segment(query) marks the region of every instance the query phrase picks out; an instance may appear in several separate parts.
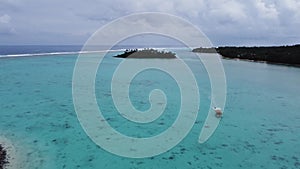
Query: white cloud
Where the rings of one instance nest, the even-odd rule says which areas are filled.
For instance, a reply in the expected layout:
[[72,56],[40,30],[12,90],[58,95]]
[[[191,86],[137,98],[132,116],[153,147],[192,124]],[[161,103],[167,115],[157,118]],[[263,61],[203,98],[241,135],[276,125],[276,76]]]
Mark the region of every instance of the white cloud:
[[10,22],[11,18],[9,15],[5,14],[1,16],[0,17],[0,23],[7,24]]
[[15,29],[12,26],[10,22],[11,22],[11,17],[9,15],[5,14],[1,16],[0,17],[0,34],[3,35],[8,35],[16,33]]
[[243,4],[235,0],[221,0],[223,1],[215,0],[211,0],[213,1],[209,1],[209,4],[206,12],[210,13],[212,18],[210,19],[215,20],[223,20],[223,24],[224,22],[244,22],[247,17],[245,13],[244,8],[245,8]]
[[281,2],[280,0],[278,7],[280,10],[280,16],[282,21],[293,23],[297,23],[300,24],[300,1],[298,0],[282,0]]
[[283,5],[288,9],[295,11],[299,11],[300,5],[300,1],[298,0],[283,0],[279,2],[283,3],[281,4],[285,4]]
[[203,15],[202,12],[205,11],[206,11],[206,5],[205,0],[191,0],[187,1],[174,1],[174,5],[176,8],[177,14],[179,14],[181,16],[185,16],[189,18],[196,18],[200,16],[198,15]]
[[255,6],[258,11],[259,16],[263,17],[261,18],[270,19],[274,19],[274,20],[278,19],[278,14],[279,14],[274,3],[269,3],[269,4],[265,2],[262,0],[256,0],[255,5]]

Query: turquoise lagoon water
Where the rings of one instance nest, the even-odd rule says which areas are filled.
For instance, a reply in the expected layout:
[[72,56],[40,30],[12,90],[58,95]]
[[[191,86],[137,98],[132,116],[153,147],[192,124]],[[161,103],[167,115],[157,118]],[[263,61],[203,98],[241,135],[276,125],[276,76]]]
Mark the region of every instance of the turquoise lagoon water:
[[[176,52],[183,56],[195,75],[200,89],[200,109],[196,123],[185,139],[172,149],[165,153],[150,158],[136,159],[122,157],[111,154],[92,142],[81,127],[74,109],[72,97],[72,77],[77,55],[65,55],[7,58],[0,59],[0,134],[10,140],[16,148],[20,168],[28,169],[79,168],[89,169],[96,168],[106,169],[161,168],[169,169],[194,168],[212,169],[221,168],[241,168],[245,169],[262,168],[278,168],[300,169],[300,163],[300,72],[299,68],[233,60],[223,60],[227,81],[227,100],[224,117],[214,135],[204,144],[198,144],[198,138],[210,104],[210,85],[208,76],[202,64],[195,58],[191,52],[180,50]],[[141,125],[130,122],[119,116],[117,111],[113,104],[110,92],[110,86],[111,76],[121,59],[111,58],[115,53],[111,52],[105,58],[98,71],[96,82],[96,94],[100,108],[109,123],[117,130],[130,136],[139,137],[146,137],[156,135],[171,126],[178,114],[180,95],[175,81],[169,76],[164,73],[153,70],[146,71],[136,76],[130,88],[132,102],[137,109],[144,110],[149,109],[148,94],[152,89],[160,88],[167,94],[168,104],[163,115],[152,123]]]

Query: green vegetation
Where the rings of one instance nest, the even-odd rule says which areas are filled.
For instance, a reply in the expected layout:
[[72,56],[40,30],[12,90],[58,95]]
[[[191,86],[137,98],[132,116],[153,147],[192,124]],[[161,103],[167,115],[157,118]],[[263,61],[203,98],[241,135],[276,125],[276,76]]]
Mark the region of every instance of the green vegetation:
[[176,54],[171,52],[160,51],[153,49],[145,49],[141,50],[136,49],[132,50],[128,50],[124,51],[124,53],[113,57],[124,58],[165,58],[169,59],[172,58],[176,58]]
[[268,63],[274,63],[287,64],[291,65],[298,66],[300,65],[300,45],[296,45],[292,46],[288,46],[266,47],[229,47],[207,48],[197,48],[193,50],[193,52],[208,53],[213,53],[213,51],[216,51],[225,58],[234,58],[251,60],[258,61],[265,61]]
[[199,47],[201,48],[197,48],[192,50],[193,52],[202,53],[217,53],[216,48],[205,48]]
[[0,145],[0,169],[3,169],[5,164],[9,162],[6,161],[6,156],[7,154],[3,147]]

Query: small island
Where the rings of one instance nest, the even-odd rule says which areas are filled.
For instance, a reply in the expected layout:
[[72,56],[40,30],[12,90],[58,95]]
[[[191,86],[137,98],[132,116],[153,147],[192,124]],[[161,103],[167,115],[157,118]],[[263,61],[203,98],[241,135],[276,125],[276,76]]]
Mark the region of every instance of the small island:
[[5,149],[3,148],[1,144],[0,145],[0,169],[3,169],[6,163],[7,165],[8,162],[6,158],[7,154]]
[[146,49],[140,50],[136,49],[132,49],[130,50],[125,50],[124,53],[115,56],[113,57],[122,58],[156,58],[169,59],[176,58],[176,54],[168,51],[169,52],[154,50],[156,49]]
[[257,61],[263,61],[268,63],[279,64],[286,64],[294,66],[300,66],[300,45],[296,45],[292,46],[281,46],[259,47],[228,47],[206,48],[199,48],[193,49],[193,52],[206,53],[213,53],[217,52],[225,58],[240,59],[250,60]]

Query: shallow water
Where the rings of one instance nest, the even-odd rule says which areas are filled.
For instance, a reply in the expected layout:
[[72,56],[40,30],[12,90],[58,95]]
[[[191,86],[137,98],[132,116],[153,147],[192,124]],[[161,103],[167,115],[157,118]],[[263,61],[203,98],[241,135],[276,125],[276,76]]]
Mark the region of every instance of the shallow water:
[[[300,114],[300,69],[292,67],[271,65],[260,63],[230,60],[223,60],[227,81],[227,100],[224,117],[214,135],[205,144],[199,144],[198,139],[205,117],[210,105],[210,83],[205,69],[189,52],[177,51],[183,55],[196,77],[200,89],[201,101],[197,121],[188,136],[174,148],[163,154],[153,157],[141,159],[135,159],[120,157],[107,152],[92,142],[81,127],[74,110],[72,98],[72,78],[76,55],[66,55],[12,58],[0,58],[0,131],[3,136],[11,140],[15,147],[21,167],[25,169],[82,168],[172,168],[265,168],[300,168],[300,148]],[[96,82],[96,95],[99,103],[109,124],[121,132],[131,136],[144,137],[155,135],[163,131],[173,123],[178,113],[179,91],[174,80],[167,75],[156,71],[147,71],[135,78],[130,87],[133,105],[140,110],[145,110],[149,108],[148,95],[151,90],[157,88],[164,90],[168,98],[168,105],[164,114],[153,123],[140,126],[134,123],[130,123],[118,115],[110,94],[110,82],[113,71],[121,60],[110,57],[115,53],[110,53],[106,58],[98,71]]]

